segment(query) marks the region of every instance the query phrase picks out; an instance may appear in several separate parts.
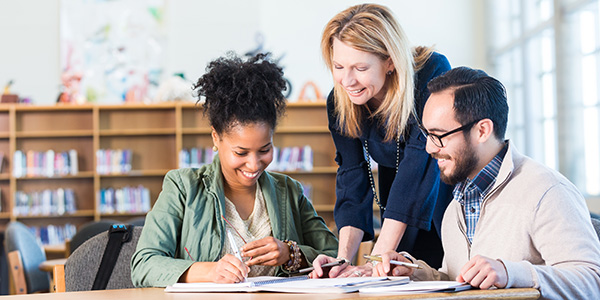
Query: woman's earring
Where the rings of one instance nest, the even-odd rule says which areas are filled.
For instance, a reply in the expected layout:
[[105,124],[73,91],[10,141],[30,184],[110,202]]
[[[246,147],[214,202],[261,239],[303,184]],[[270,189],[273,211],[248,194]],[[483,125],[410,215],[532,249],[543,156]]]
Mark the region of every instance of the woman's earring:
[[213,152],[217,152],[218,150],[218,148],[215,144],[212,148]]
[[391,70],[387,72],[387,74],[388,76],[392,74],[394,72]]

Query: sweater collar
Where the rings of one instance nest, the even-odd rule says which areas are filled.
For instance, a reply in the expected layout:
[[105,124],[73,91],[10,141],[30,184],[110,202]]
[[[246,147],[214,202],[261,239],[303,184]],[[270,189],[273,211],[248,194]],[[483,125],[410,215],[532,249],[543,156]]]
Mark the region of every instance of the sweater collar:
[[509,180],[514,170],[514,161],[522,156],[521,155],[516,148],[509,140],[504,141],[508,146],[508,148],[505,155],[497,175],[496,180],[490,192],[494,191]]

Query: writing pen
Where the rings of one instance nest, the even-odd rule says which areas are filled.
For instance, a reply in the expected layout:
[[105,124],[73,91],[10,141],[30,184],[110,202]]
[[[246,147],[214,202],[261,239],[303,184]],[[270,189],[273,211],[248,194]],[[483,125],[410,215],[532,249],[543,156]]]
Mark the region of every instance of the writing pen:
[[239,251],[239,249],[236,244],[233,236],[231,233],[231,231],[227,230],[227,234],[230,242],[233,249],[234,254],[242,263],[244,262]]
[[[321,268],[326,268],[330,267],[339,266],[347,262],[345,259],[342,259],[337,261],[323,264],[322,266],[321,264]],[[314,267],[308,267],[306,268],[291,272],[290,274],[297,274],[310,272],[314,270]]]
[[[390,260],[390,264],[391,264],[408,267],[410,268],[423,269],[419,265],[414,263],[410,263],[394,260]],[[362,256],[368,260],[382,262],[382,258],[379,256],[377,256],[367,255],[366,254]]]

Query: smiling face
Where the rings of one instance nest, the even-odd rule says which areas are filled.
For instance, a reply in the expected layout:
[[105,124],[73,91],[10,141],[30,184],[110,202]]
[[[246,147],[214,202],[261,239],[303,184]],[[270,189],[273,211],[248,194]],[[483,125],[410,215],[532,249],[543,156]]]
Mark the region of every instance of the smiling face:
[[[469,128],[466,138],[462,131],[450,135],[443,138],[444,147],[440,148],[434,145],[429,138],[427,139],[426,150],[433,158],[437,159],[440,172],[440,178],[449,185],[453,185],[465,180],[467,178],[472,178],[477,174],[479,161],[476,151],[471,139],[471,133]],[[423,126],[428,132],[439,135],[443,134],[463,125],[456,121],[453,107],[454,101],[454,93],[452,89],[448,89],[440,92],[431,94],[426,103],[423,114]]]
[[254,189],[257,181],[262,173],[273,160],[273,146],[272,142],[273,130],[267,123],[261,122],[239,125],[232,126],[228,131],[219,135],[213,130],[212,134],[213,142],[218,148],[221,165],[221,169],[224,179],[224,185],[233,190],[237,190]]
[[374,54],[352,48],[335,37],[332,45],[333,51],[332,63],[333,67],[332,71],[335,82],[341,85],[344,89],[352,102],[357,105],[362,105],[374,98],[377,106],[383,101],[386,91],[385,85],[386,81],[386,73],[393,70],[393,65],[390,59],[382,60]]

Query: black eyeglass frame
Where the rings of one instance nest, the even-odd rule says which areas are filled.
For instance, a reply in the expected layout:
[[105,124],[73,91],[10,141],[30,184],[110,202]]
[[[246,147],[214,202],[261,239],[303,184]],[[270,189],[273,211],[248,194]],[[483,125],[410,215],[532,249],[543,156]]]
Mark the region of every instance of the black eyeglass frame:
[[428,130],[424,128],[422,124],[419,124],[418,126],[421,132],[425,137],[426,139],[430,139],[435,146],[439,148],[444,148],[444,145],[442,139],[452,134],[470,129],[473,126],[479,122],[484,119],[479,119],[474,121],[473,121],[466,124],[462,126],[447,132],[441,135],[438,135],[428,132]]

